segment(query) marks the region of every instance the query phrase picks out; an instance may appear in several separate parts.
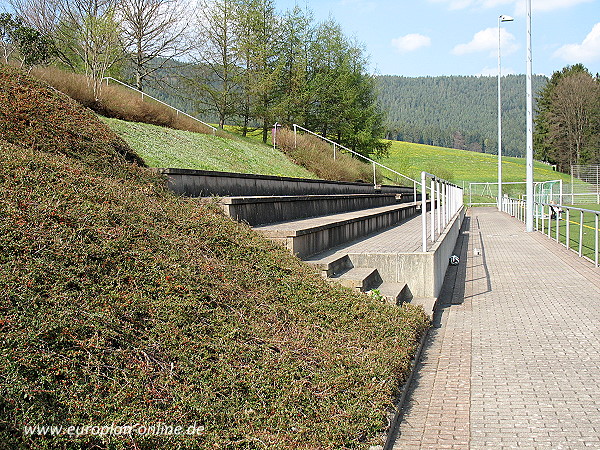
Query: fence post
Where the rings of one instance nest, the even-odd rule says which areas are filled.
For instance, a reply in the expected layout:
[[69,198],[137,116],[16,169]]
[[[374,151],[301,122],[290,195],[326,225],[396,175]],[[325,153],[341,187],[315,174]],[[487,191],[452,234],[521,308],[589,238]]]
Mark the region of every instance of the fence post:
[[417,197],[417,184],[416,180],[413,180],[413,202],[417,202],[418,198]]
[[436,207],[437,205],[436,211],[436,215],[438,231],[438,235],[441,235],[442,226],[441,217],[442,207],[441,202],[441,198],[440,194],[442,183],[440,182],[436,182],[436,186],[437,198]]
[[296,150],[297,146],[297,125],[295,124],[293,125],[294,133],[294,147]]
[[333,148],[333,159],[336,160],[336,144],[334,141]]
[[597,212],[595,215],[595,264],[597,268],[599,265],[599,215]]
[[566,228],[566,245],[567,249],[570,249],[570,209],[567,209]]
[[580,211],[580,223],[579,242],[579,252],[578,252],[580,257],[582,256],[583,244],[582,245],[583,237],[583,226],[584,212],[582,211]]
[[372,163],[373,169],[373,182],[375,190],[377,188],[376,171],[376,167],[375,162]]
[[427,207],[426,194],[426,173],[423,171],[421,174],[421,183],[422,187],[421,192],[421,204],[422,226],[422,248],[423,252],[427,252],[427,226],[426,211]]
[[435,199],[436,201],[435,194],[435,179],[431,178],[430,184],[431,200],[431,216],[430,220],[431,236],[431,240],[432,244],[436,240],[435,233]]

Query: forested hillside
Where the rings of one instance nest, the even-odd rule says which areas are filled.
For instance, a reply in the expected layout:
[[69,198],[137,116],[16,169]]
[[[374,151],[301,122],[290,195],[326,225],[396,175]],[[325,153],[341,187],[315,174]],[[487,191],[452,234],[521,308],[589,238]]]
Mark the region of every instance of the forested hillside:
[[[378,76],[380,106],[387,114],[387,137],[391,139],[489,153],[497,153],[497,77],[475,77],[457,76],[409,78],[398,76]],[[525,148],[525,138],[526,92],[524,75],[511,75],[502,78],[503,128],[503,154],[511,156],[524,156]],[[534,93],[540,92],[547,80],[544,76],[535,76],[533,80]]]

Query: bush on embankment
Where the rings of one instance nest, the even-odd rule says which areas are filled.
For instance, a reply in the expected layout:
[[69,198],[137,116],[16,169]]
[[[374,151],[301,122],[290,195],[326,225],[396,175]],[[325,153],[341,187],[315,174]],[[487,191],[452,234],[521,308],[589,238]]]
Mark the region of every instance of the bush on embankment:
[[371,166],[348,154],[344,153],[339,149],[336,153],[336,158],[334,159],[332,145],[314,136],[302,134],[294,135],[293,131],[285,128],[277,131],[277,147],[290,157],[293,161],[314,173],[320,178],[330,180],[355,182],[353,181],[372,182],[373,174]]
[[[410,367],[410,359],[427,322],[422,310],[409,306],[398,308],[382,305],[364,295],[327,283],[288,252],[220,214],[215,208],[167,193],[161,179],[134,163],[136,156],[94,116],[62,95],[13,70],[0,68],[0,351],[0,441],[5,448],[17,449],[328,448],[365,448],[385,426],[385,410]],[[24,436],[25,425],[156,425],[197,426],[205,428],[196,436],[101,436],[88,434],[77,437]]]
[[[98,100],[95,98],[91,82],[87,77],[83,75],[65,71],[55,67],[37,67],[31,73],[37,78],[49,84],[78,102],[104,116],[134,122],[147,123],[182,130],[210,134],[214,134],[212,129],[184,115],[179,114],[174,110],[160,103],[154,101],[148,97],[142,98],[141,94],[125,87],[113,84],[109,85],[103,83]],[[219,129],[218,134],[222,136],[229,135]]]

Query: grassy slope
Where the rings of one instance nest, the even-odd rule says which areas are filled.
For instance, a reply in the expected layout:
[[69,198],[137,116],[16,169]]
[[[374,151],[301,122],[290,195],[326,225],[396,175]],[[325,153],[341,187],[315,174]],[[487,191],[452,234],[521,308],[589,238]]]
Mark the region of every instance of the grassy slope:
[[[136,159],[126,144],[91,114],[73,102],[15,72],[0,67],[0,314],[0,441],[8,448],[193,448],[364,448],[385,426],[384,413],[400,380],[406,375],[419,335],[428,324],[421,309],[389,307],[345,288],[326,283],[299,260],[213,209],[167,193],[161,179],[123,158]],[[205,427],[201,435],[176,437],[105,437],[93,436],[45,438],[23,436],[23,425],[102,425],[153,424],[160,423],[185,426],[196,423]]]
[[[392,141],[392,145],[389,157],[382,160],[382,163],[414,178],[420,176],[420,171],[425,170],[462,185],[462,182],[497,182],[497,167],[498,157],[494,155],[403,142]],[[520,181],[525,181],[526,175],[525,158],[503,157],[503,180],[507,182]],[[551,167],[545,164],[536,162],[534,166],[534,181],[554,180],[561,179],[570,182],[570,176],[553,171]]]
[[203,134],[178,130],[141,123],[126,122],[121,120],[102,118],[105,122],[135,150],[150,167],[197,169],[285,176],[293,177],[316,178],[311,172],[294,163],[282,153],[252,139],[240,139],[235,140]]

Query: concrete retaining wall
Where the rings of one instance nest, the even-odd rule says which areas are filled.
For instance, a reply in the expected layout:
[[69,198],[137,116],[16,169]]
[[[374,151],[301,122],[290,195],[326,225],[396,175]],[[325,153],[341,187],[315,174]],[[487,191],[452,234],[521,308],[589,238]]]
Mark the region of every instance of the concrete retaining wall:
[[155,170],[167,176],[169,189],[178,194],[194,197],[223,196],[256,196],[311,195],[392,193],[407,195],[413,202],[413,188],[383,185],[379,189],[375,189],[374,184],[342,182],[261,175],[170,168]]
[[446,230],[427,253],[420,252],[408,253],[381,254],[377,253],[369,254],[348,254],[354,267],[376,267],[385,282],[406,282],[413,296],[424,298],[437,298],[440,292],[451,255],[454,249],[466,211],[464,206],[453,218]]

